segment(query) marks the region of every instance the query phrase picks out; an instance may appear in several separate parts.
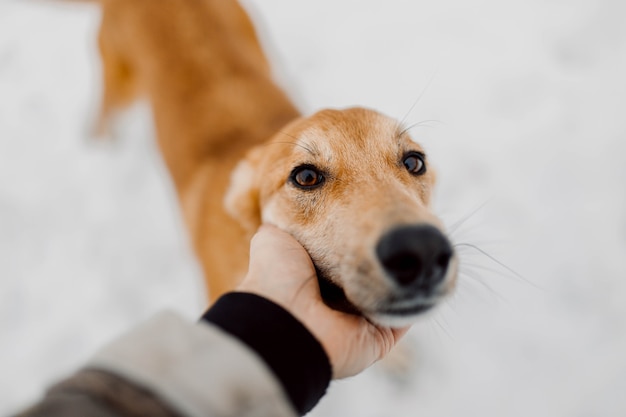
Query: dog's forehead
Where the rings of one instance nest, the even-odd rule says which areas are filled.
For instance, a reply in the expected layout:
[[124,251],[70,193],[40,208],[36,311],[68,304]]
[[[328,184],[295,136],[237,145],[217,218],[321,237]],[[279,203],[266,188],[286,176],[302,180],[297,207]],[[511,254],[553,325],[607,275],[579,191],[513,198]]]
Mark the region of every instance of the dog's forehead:
[[323,110],[306,119],[297,136],[298,151],[304,151],[319,159],[326,160],[332,160],[338,154],[349,154],[353,157],[360,155],[366,155],[373,156],[378,153],[384,153],[395,152],[407,138],[400,138],[400,124],[394,119],[372,110],[360,108],[353,108],[344,110]]

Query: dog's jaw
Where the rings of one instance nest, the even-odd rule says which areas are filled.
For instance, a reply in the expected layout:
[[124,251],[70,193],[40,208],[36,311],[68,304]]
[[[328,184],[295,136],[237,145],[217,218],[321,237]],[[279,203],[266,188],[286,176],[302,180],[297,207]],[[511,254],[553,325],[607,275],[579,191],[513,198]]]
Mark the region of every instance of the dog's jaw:
[[386,327],[399,328],[412,325],[420,318],[433,311],[445,298],[453,290],[457,275],[458,261],[455,255],[449,269],[441,286],[435,294],[429,296],[403,301],[393,300],[381,303],[378,308],[371,310],[360,308],[357,303],[350,300],[341,286],[335,282],[325,270],[316,266],[316,270],[322,298],[326,305],[333,309],[350,314],[362,316],[374,324]]
[[349,314],[358,315],[362,314],[358,308],[348,300],[343,289],[338,285],[329,279],[320,269],[316,268],[316,269],[321,296],[326,305],[333,309]]

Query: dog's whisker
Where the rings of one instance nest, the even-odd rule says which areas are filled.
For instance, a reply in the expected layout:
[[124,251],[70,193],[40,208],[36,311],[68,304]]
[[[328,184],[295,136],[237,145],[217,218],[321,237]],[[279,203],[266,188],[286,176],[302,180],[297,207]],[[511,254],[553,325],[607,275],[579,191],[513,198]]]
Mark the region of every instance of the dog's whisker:
[[445,124],[445,122],[439,120],[433,119],[427,119],[429,120],[425,120],[418,122],[414,123],[405,127],[398,133],[398,137],[401,137],[406,133],[412,129],[416,127],[421,127],[434,128],[435,126],[428,125],[428,123],[434,123]]
[[[401,126],[403,126],[406,120],[417,105],[421,100],[421,99],[429,88],[438,72],[439,71],[435,71],[431,76],[425,86],[422,90],[417,98],[406,113],[400,120],[397,126],[397,130],[400,130]],[[397,135],[400,136],[402,135]]]
[[455,248],[462,247],[469,248],[474,250],[480,253],[504,269],[509,272],[515,277],[537,289],[543,290],[542,288],[531,281],[492,255],[475,245],[468,243],[457,243],[453,245]]
[[[272,142],[266,143],[266,145],[273,143],[291,144],[295,146],[299,146],[303,148],[308,152],[314,155],[315,155],[315,152],[311,148],[304,145],[300,143],[292,142],[285,142],[276,141]],[[287,132],[282,130],[278,130],[275,134],[281,134],[289,137],[293,139],[298,142],[301,140],[297,137]]]
[[[500,246],[508,241],[501,239],[489,239],[491,240],[481,239],[483,240],[478,240],[471,242],[475,245],[483,248],[487,246],[494,246],[496,245]],[[466,248],[460,247],[462,248],[458,248],[460,252],[464,252],[469,253],[473,252],[471,248]],[[459,242],[459,239],[454,240]]]
[[[283,134],[299,142],[297,143],[293,143],[293,144],[301,147],[307,150],[312,156],[316,156],[319,155],[319,151],[316,148],[314,144],[312,145],[304,144],[300,143],[300,138],[299,138],[284,131],[278,131],[278,133]],[[288,142],[291,143],[293,142]]]
[[450,295],[443,301],[453,312],[457,313],[456,296],[456,292],[455,292]]
[[302,148],[313,156],[317,155],[316,154],[312,149],[302,144],[294,142],[284,141],[273,141],[268,143],[264,145],[279,144],[287,144]]
[[448,336],[448,338],[454,341],[455,339],[452,335],[440,321],[435,317],[433,317],[433,320],[439,328],[440,329]]
[[490,293],[497,299],[508,304],[509,303],[507,299],[485,282],[481,279],[476,276],[465,271],[461,271],[463,272],[459,272],[459,276],[471,279],[465,282],[474,282],[484,288]]
[[496,268],[478,264],[474,263],[469,263],[465,261],[463,261],[462,266],[464,269],[477,270],[490,273],[497,275],[501,275],[507,277],[511,277],[511,276],[508,272],[508,271],[503,272],[501,269],[496,269]]
[[457,312],[458,305],[459,291],[454,291],[456,292],[452,292],[449,296],[444,299],[444,303],[450,307],[452,311]]
[[443,311],[440,310],[438,313],[440,313],[436,316],[439,317],[444,325],[445,325],[445,327],[449,328],[450,326],[448,319],[447,320],[446,316]]
[[459,228],[461,226],[474,216],[495,199],[494,195],[486,200],[468,214],[453,223],[449,228],[448,235],[452,236]]
[[279,133],[289,137],[295,140],[299,140],[299,138],[287,132],[282,130],[279,130],[275,133]]

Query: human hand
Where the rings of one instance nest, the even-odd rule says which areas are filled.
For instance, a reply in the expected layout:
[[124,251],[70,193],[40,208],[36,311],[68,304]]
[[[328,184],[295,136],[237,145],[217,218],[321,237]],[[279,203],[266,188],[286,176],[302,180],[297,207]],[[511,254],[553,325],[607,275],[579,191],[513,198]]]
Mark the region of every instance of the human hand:
[[333,371],[333,378],[337,379],[355,375],[386,355],[406,332],[408,328],[396,329],[378,326],[363,317],[349,314],[330,309],[322,300],[314,266],[306,250],[289,234],[269,225],[263,225],[251,241],[249,271],[237,290],[256,294],[271,300],[284,308],[300,321],[321,343],[329,358]]

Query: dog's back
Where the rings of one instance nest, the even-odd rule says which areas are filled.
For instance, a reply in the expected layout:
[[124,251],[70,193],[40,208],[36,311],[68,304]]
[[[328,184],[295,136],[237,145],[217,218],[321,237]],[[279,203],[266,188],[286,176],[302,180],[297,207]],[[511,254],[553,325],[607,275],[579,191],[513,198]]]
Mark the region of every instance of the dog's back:
[[105,88],[102,111],[104,123],[111,110],[125,105],[140,95],[146,95],[152,104],[160,145],[179,192],[188,185],[195,171],[205,158],[224,158],[221,149],[237,153],[232,141],[240,142],[242,150],[268,137],[298,114],[289,101],[271,80],[270,70],[249,18],[236,1],[232,0],[100,0],[104,7],[99,42],[102,56]]

